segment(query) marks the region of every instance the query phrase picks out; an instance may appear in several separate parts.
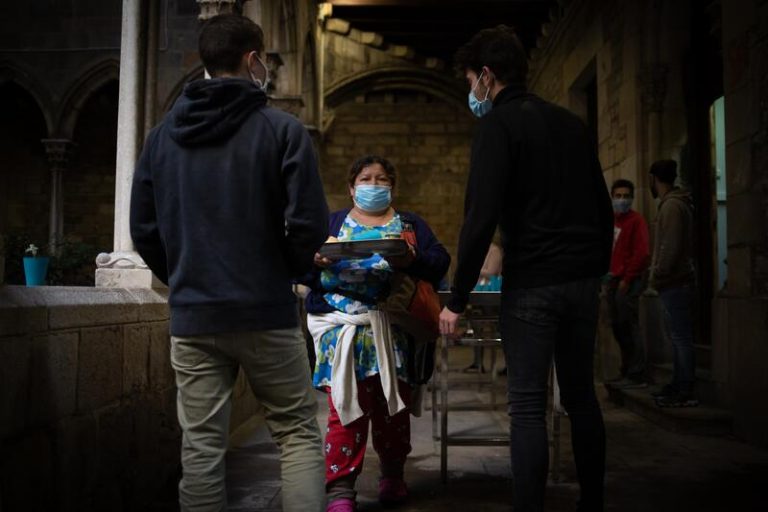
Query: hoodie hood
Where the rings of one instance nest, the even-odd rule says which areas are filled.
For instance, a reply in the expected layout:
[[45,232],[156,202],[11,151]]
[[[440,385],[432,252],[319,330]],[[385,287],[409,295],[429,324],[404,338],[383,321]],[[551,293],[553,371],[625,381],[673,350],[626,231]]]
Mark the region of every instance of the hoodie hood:
[[238,78],[214,78],[197,80],[187,84],[181,96],[174,105],[170,113],[169,134],[173,140],[184,146],[216,143],[231,136],[249,116],[253,110],[266,105],[267,97],[265,93],[249,80]]
[[672,199],[674,199],[682,201],[692,209],[693,209],[693,202],[691,194],[686,190],[682,189],[678,187],[675,187],[667,193],[659,202],[659,209],[666,202]]

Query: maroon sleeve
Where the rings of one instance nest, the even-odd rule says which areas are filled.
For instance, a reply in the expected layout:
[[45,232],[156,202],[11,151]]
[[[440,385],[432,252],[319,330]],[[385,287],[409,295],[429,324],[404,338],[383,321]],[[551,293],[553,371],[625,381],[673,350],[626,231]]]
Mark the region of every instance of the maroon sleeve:
[[649,236],[647,224],[643,217],[638,212],[635,222],[633,222],[631,233],[630,253],[625,272],[624,280],[629,283],[639,277],[647,269],[649,262]]

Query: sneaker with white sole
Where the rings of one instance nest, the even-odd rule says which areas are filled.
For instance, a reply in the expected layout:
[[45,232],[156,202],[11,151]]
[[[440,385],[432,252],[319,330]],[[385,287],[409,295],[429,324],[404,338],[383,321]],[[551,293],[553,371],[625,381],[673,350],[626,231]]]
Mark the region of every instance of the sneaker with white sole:
[[656,401],[657,406],[665,408],[695,407],[699,405],[699,402],[692,394],[678,393],[677,394],[658,398]]

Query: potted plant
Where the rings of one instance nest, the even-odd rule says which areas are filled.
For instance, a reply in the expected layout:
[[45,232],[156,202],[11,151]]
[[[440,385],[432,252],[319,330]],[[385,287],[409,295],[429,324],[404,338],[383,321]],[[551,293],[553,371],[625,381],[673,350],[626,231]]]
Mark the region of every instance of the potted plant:
[[25,255],[23,259],[26,284],[28,286],[37,286],[45,284],[45,280],[48,268],[49,261],[49,257],[39,255],[39,249],[35,244],[30,244],[25,250]]

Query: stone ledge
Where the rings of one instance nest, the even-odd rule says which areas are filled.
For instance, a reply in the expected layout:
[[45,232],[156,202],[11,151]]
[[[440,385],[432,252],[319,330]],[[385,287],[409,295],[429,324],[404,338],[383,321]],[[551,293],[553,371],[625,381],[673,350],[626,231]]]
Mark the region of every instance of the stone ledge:
[[617,389],[611,386],[606,385],[609,396],[612,401],[672,432],[691,434],[719,436],[733,434],[733,415],[728,411],[712,407],[704,406],[680,408],[662,408],[657,406],[648,389],[638,390]]
[[0,286],[0,337],[6,336],[80,327],[123,324],[150,321],[162,321],[168,319],[167,290],[139,289],[115,289],[87,287],[56,287],[52,286],[30,287],[10,285]]

